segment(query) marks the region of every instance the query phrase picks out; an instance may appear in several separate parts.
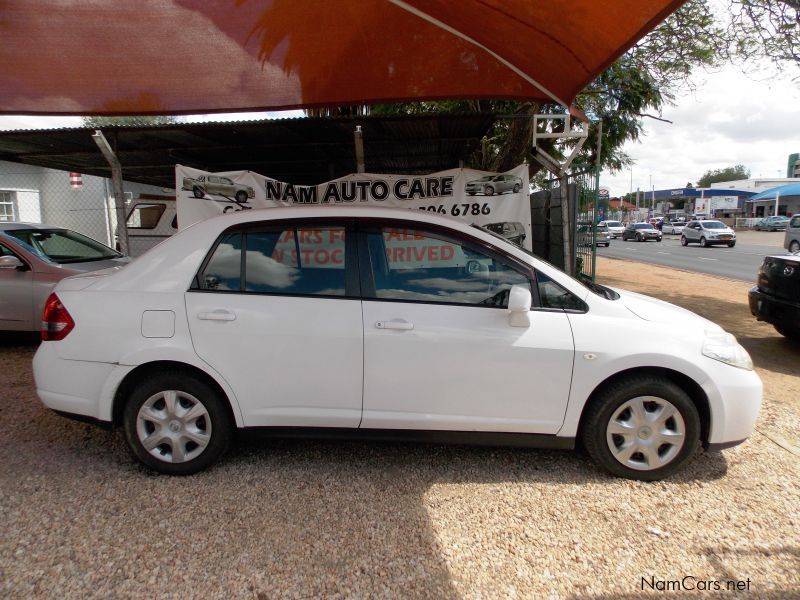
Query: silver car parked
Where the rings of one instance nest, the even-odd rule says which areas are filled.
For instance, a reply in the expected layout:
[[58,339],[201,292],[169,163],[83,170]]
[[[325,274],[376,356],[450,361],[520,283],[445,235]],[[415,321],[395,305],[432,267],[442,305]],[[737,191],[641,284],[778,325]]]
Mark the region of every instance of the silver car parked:
[[800,251],[800,214],[793,216],[789,222],[786,231],[784,239],[784,248],[793,253]]
[[57,282],[66,277],[80,273],[125,265],[130,259],[110,248],[77,232],[66,229],[36,224],[2,222],[0,226],[0,331],[40,331],[41,317],[45,302]]

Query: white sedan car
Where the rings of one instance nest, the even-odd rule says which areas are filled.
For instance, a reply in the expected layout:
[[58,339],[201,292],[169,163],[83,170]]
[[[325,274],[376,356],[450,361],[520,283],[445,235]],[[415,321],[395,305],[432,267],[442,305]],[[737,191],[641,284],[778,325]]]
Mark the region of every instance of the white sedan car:
[[683,231],[686,224],[685,222],[674,222],[664,221],[662,225],[662,234],[675,234],[680,235]]
[[614,238],[621,237],[625,229],[625,225],[619,221],[607,220],[609,221],[600,221],[597,226],[603,226],[607,227],[609,233],[609,237]]
[[167,240],[119,272],[94,273],[62,280],[44,308],[42,342],[33,362],[37,391],[45,406],[68,416],[123,427],[133,454],[148,467],[166,474],[194,474],[222,456],[237,429],[257,428],[275,435],[315,435],[522,445],[569,449],[580,441],[595,461],[617,476],[648,480],[664,478],[686,464],[701,443],[717,450],[743,442],[751,433],[761,404],[762,385],[745,350],[720,327],[685,310],[645,296],[580,282],[486,230],[430,212],[360,207],[296,207],[246,211],[202,221]]

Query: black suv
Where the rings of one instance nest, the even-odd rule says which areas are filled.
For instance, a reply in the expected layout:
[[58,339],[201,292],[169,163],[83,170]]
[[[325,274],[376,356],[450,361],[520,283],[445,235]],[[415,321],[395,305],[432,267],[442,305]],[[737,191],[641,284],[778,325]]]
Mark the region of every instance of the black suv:
[[757,284],[748,294],[751,313],[759,320],[771,323],[778,332],[790,339],[800,341],[800,252],[791,255],[769,256],[765,258],[758,275]]

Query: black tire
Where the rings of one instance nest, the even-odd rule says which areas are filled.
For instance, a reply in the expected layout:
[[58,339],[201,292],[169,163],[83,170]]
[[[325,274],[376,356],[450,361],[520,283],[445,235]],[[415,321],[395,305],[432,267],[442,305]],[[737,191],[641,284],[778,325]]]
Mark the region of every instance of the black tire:
[[796,240],[794,240],[790,243],[789,248],[789,252],[793,252],[792,253],[800,251],[800,243]]
[[[181,373],[161,372],[150,376],[135,388],[129,396],[123,411],[123,426],[128,444],[135,458],[154,471],[170,475],[191,475],[208,467],[219,459],[228,448],[233,434],[233,422],[225,400],[217,390],[201,380]],[[164,414],[164,442],[149,451],[143,444],[139,435],[156,434],[158,429],[154,421],[139,418],[140,411],[147,402]],[[169,391],[176,391],[176,407],[188,412],[194,404],[199,403],[205,411],[199,418],[194,418],[191,429],[182,422],[180,416],[171,415],[164,397],[159,396]],[[187,452],[186,461],[172,463],[172,453],[176,450],[167,437],[182,433],[185,429],[187,436],[206,437],[205,432],[210,430],[207,443],[195,457],[190,455],[202,447],[190,440],[186,442],[179,441],[182,452]],[[180,429],[172,429],[175,422]]]
[[795,342],[800,342],[800,328],[794,327],[789,326],[785,324],[772,324],[776,331],[788,339]]
[[731,248],[735,247],[736,243],[737,242],[730,242],[727,244],[729,248]]
[[644,241],[641,235],[640,234],[636,234],[636,241],[638,242],[642,242]]
[[708,244],[706,239],[704,236],[700,238],[700,246],[704,248],[708,247]]
[[[582,418],[580,435],[584,446],[595,462],[615,476],[644,481],[653,481],[662,479],[671,475],[683,467],[695,454],[700,443],[701,423],[697,408],[686,392],[673,382],[665,378],[645,375],[637,375],[618,380],[600,392],[586,409]],[[651,469],[638,469],[627,466],[618,460],[611,451],[611,444],[616,442],[613,435],[609,436],[607,430],[614,413],[628,401],[641,396],[654,397],[668,402],[676,409],[682,419],[685,433],[682,445],[673,449],[666,447],[665,454],[673,450],[675,454],[662,466]],[[661,455],[662,445],[655,450]],[[631,460],[639,453],[634,451]]]
[[246,192],[241,190],[237,192],[236,192],[235,196],[236,200],[240,203],[242,203],[246,202],[248,197]]
[[484,189],[484,193],[485,195],[490,196],[494,195],[495,190],[494,189],[492,186],[486,186]]
[[513,193],[517,193],[519,192],[521,188],[520,184],[515,184],[513,188]]
[[195,198],[202,199],[205,195],[202,189],[198,187],[194,187],[193,190],[193,194]]
[[688,241],[686,237],[682,235],[680,239],[681,245],[685,247],[688,246]]
[[603,245],[607,248],[610,246],[610,242],[608,242]]

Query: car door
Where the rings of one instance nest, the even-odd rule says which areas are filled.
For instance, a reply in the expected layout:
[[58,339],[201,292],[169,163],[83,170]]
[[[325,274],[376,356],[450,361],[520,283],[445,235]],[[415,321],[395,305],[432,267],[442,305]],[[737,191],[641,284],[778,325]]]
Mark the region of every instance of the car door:
[[33,326],[34,322],[33,272],[27,265],[27,263],[11,250],[10,246],[0,243],[0,256],[14,256],[21,260],[26,266],[25,271],[15,267],[0,268],[0,331],[29,331],[39,328]]
[[700,226],[698,222],[691,222],[683,229],[683,234],[686,239],[690,241],[699,241],[700,236],[698,232]]
[[193,286],[186,294],[186,307],[193,344],[198,355],[225,378],[235,393],[247,426],[357,427],[361,418],[363,366],[363,333],[354,240],[347,222],[334,220],[278,223],[270,222],[229,230],[221,236],[201,268]]
[[571,381],[575,345],[566,314],[560,310],[531,310],[531,327],[511,327],[507,306],[509,290],[515,284],[530,288],[532,270],[494,251],[436,229],[406,224],[374,223],[362,231],[360,240],[364,333],[364,409],[361,427],[433,430],[556,433],[562,424]]

